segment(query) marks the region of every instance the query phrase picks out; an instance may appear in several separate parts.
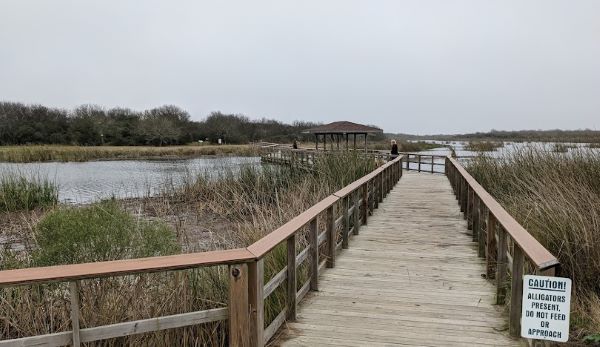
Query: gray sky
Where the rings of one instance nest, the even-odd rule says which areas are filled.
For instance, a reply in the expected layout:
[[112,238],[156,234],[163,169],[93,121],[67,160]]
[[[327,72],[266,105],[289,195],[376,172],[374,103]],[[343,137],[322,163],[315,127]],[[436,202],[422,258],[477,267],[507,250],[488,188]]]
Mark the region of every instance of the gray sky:
[[0,100],[36,103],[68,108],[85,103],[141,109],[173,103],[189,111],[194,119],[202,119],[211,111],[245,114],[252,118],[268,117],[284,121],[303,120],[322,121],[348,120],[379,125],[389,132],[428,133],[451,133],[501,129],[600,128],[600,0],[482,1],[417,0],[367,1],[333,0],[273,1],[44,1],[0,0]]

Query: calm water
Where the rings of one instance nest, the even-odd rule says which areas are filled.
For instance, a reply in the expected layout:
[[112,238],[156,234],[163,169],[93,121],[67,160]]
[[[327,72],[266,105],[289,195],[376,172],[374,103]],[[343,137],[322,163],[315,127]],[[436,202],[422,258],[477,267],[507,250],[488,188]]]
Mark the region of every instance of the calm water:
[[54,162],[50,163],[0,163],[0,175],[16,173],[28,176],[35,176],[48,179],[59,185],[59,201],[70,203],[87,203],[110,197],[122,198],[150,196],[155,195],[167,186],[179,186],[186,177],[192,177],[200,173],[216,174],[230,168],[236,170],[245,165],[260,165],[260,157],[219,157],[217,158],[200,158],[180,160],[159,160],[145,161],[141,160],[119,161],[98,161],[77,163],[73,162],[63,163]]

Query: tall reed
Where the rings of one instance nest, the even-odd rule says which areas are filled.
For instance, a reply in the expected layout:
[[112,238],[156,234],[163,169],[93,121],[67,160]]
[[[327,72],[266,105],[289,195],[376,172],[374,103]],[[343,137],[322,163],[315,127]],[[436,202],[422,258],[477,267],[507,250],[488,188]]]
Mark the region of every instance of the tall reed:
[[0,212],[7,212],[23,210],[30,210],[40,207],[47,207],[55,205],[58,200],[58,187],[49,180],[38,177],[30,178],[14,173],[0,174]]
[[495,159],[483,156],[475,158],[468,166],[470,173],[531,233],[560,260],[562,275],[572,278],[574,287],[572,328],[576,337],[600,332],[600,153],[585,149],[573,150],[568,153],[549,152],[538,147],[527,147]]

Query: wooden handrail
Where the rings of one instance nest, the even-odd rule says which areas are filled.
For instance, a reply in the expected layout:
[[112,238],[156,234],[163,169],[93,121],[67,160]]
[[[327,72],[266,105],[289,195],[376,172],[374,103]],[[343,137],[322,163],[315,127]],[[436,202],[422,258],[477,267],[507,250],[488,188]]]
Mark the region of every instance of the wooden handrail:
[[221,264],[229,264],[247,261],[256,257],[245,248],[235,249],[154,257],[121,260],[63,265],[20,269],[0,271],[0,287],[41,283],[58,282],[135,274],[157,272],[172,270],[179,270]]
[[[467,228],[473,231],[473,241],[478,243],[478,255],[486,259],[486,272],[487,278],[496,280],[496,304],[504,304],[507,292],[506,283],[508,278],[507,274],[511,273],[510,282],[511,299],[509,309],[509,335],[516,337],[520,336],[521,325],[520,320],[522,311],[523,276],[529,272],[525,264],[526,257],[532,265],[534,274],[549,276],[556,276],[560,265],[557,258],[544,247],[503,208],[467,171],[456,159],[448,156],[445,161],[446,165],[445,172],[459,201],[460,209],[467,221]],[[508,244],[509,239],[513,245],[511,254]],[[485,224],[486,228],[481,227]]]
[[500,205],[466,170],[455,158],[448,157],[449,161],[465,180],[484,205],[488,208],[490,213],[494,215],[497,221],[520,247],[526,255],[538,269],[542,270],[559,264],[558,259],[545,248]]
[[246,249],[253,254],[256,259],[264,257],[267,253],[279,244],[284,241],[328,208],[339,200],[337,196],[330,195],[280,227],[254,243]]

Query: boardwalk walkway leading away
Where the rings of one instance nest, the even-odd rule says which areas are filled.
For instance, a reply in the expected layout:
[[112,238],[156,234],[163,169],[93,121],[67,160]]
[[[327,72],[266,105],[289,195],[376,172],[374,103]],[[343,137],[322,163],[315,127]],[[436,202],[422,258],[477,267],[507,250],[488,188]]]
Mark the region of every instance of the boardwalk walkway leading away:
[[297,322],[288,322],[277,343],[286,346],[392,346],[456,346],[479,345],[514,346],[521,345],[519,341],[508,337],[508,321],[502,314],[503,307],[495,305],[495,286],[483,278],[486,272],[485,261],[477,257],[477,249],[461,213],[446,176],[418,173],[406,173],[357,236],[351,239],[352,246],[336,259],[336,268],[327,270],[321,278],[319,291],[309,293],[298,309]]

